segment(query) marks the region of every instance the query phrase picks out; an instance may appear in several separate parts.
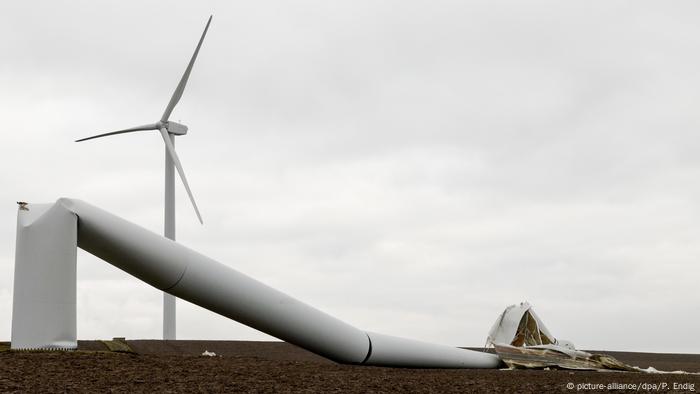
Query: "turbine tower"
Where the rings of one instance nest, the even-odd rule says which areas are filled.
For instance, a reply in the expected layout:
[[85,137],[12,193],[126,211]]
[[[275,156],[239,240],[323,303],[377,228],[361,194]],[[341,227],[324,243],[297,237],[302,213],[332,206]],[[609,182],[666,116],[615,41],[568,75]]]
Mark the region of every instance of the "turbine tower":
[[[182,96],[192,69],[212,19],[210,16],[196,48],[185,71],[180,80],[159,122],[101,134],[77,140],[79,142],[112,135],[151,130],[158,130],[163,139],[165,146],[165,153],[164,236],[174,241],[176,236],[175,225],[175,213],[174,174],[176,168],[183,183],[198,219],[203,224],[200,213],[190,188],[180,161],[175,150],[175,136],[187,134],[187,126],[169,120],[170,115]],[[163,340],[176,340],[176,297],[164,292],[163,297]]]

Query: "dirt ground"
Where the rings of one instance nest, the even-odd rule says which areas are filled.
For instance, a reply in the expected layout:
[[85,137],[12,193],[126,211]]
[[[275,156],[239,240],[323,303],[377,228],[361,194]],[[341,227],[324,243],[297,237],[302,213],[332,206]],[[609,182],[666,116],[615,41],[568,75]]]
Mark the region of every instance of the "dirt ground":
[[[380,392],[531,393],[554,392],[695,392],[700,391],[700,375],[669,375],[611,372],[577,372],[557,370],[442,370],[385,368],[338,365],[287,343],[273,342],[128,340],[128,344],[135,353],[111,353],[100,341],[80,341],[78,352],[26,352],[8,351],[0,352],[0,392],[275,392],[303,392],[312,393],[341,392],[376,393]],[[700,355],[604,352],[630,364],[645,367],[651,365],[660,370],[682,370],[700,373]],[[204,350],[216,352],[216,357],[200,356]]]

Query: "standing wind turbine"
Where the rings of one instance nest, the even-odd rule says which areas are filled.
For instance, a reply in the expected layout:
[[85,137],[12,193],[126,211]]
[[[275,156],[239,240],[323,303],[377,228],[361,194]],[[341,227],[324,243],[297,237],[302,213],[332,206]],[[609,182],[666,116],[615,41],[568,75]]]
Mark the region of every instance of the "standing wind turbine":
[[[77,140],[77,142],[113,135],[140,131],[159,130],[165,144],[165,194],[164,236],[175,241],[175,206],[174,183],[174,168],[176,168],[183,183],[199,221],[203,224],[201,216],[189,186],[183,169],[174,147],[175,135],[186,135],[188,128],[186,126],[169,120],[170,115],[182,96],[195,61],[212,19],[211,15],[187,67],[168,104],[161,118],[158,122],[93,136]],[[163,339],[176,339],[176,297],[164,292],[163,305]]]

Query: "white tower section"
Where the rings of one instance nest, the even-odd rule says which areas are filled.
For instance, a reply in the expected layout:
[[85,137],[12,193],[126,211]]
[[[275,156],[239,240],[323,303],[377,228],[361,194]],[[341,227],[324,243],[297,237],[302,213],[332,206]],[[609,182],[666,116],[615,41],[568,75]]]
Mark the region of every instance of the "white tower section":
[[17,227],[11,343],[12,349],[77,349],[76,332],[76,269],[77,247],[77,216],[60,204],[33,204],[29,207],[21,206],[18,212]]
[[188,248],[80,200],[62,198],[52,205],[28,205],[19,207],[12,332],[12,349],[43,348],[76,348],[76,246],[81,248],[156,288],[209,310],[340,363],[367,365],[424,368],[494,368],[500,365],[500,359],[495,355],[363,331],[353,326]]
[[[165,175],[164,212],[164,236],[169,239],[175,241],[176,237],[175,193],[175,166],[171,155],[166,146],[165,153]],[[163,331],[162,335],[164,340],[176,340],[176,297],[163,291],[163,318],[162,327]],[[175,141],[175,136],[169,133],[168,137],[174,145]]]

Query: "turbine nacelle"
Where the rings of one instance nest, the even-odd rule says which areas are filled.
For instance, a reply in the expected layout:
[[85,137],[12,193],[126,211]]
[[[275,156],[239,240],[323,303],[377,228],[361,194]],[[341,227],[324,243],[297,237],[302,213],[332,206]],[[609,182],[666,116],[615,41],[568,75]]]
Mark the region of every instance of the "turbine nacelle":
[[160,122],[156,123],[157,129],[164,128],[168,131],[169,134],[178,135],[183,135],[187,134],[188,128],[187,126],[176,122],[170,121],[166,121],[164,122]]

